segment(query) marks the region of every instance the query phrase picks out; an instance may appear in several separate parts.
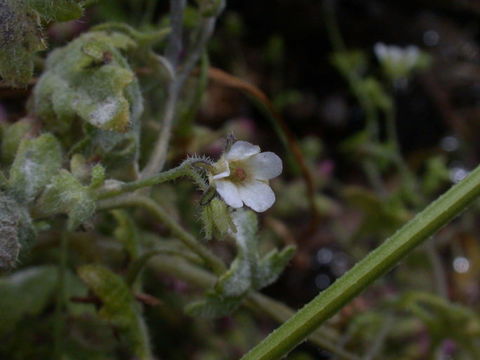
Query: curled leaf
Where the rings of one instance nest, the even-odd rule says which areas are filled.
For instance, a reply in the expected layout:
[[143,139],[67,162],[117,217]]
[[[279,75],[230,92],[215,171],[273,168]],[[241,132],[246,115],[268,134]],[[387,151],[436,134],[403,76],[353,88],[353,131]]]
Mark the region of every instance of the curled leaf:
[[56,50],[49,55],[46,65],[46,70],[38,81],[34,91],[34,105],[36,113],[52,128],[63,133],[69,129],[72,123],[77,117],[99,129],[118,132],[125,132],[131,129],[134,121],[131,117],[136,117],[141,111],[141,97],[135,97],[139,91],[135,75],[119,50],[135,47],[135,42],[127,36],[119,33],[108,34],[104,32],[91,32],[81,36],[66,46]]
[[14,161],[10,169],[9,186],[9,191],[19,202],[31,202],[47,184],[52,176],[56,173],[61,166],[62,158],[62,154],[60,145],[56,138],[50,134],[44,134],[36,138],[32,139],[24,138],[20,144]]
[[95,201],[90,192],[88,187],[81,184],[72,174],[65,170],[61,170],[52,180],[50,184],[45,189],[38,201],[38,209],[43,214],[49,216],[61,213],[68,214],[68,227],[73,230],[79,225],[87,221],[93,216],[95,209]]

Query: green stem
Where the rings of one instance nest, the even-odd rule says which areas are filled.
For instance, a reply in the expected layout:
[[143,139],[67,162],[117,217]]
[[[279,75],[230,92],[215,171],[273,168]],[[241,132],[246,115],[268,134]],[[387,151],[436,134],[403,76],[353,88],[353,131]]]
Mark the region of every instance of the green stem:
[[128,195],[108,200],[104,200],[98,203],[98,209],[101,210],[126,207],[141,207],[148,211],[163,224],[169,228],[171,232],[191,250],[198,255],[215,274],[219,275],[226,271],[225,264],[219,259],[207,248],[199,242],[189,233],[185,230],[172,218],[168,214],[162,207],[153,200],[145,196],[135,195]]
[[151,177],[128,183],[123,183],[114,189],[101,191],[97,196],[98,200],[110,198],[130,192],[143,188],[149,187],[185,176],[192,178],[202,191],[206,191],[208,189],[208,185],[202,177],[193,167],[197,164],[209,167],[210,163],[203,159],[191,158],[184,161],[182,164],[175,168],[160,173]]
[[469,176],[454,186],[430,205],[372,252],[332,285],[320,294],[244,356],[241,360],[269,360],[281,358],[300,343],[320,325],[336,313],[346,304],[394,266],[414,249],[418,245],[430,237],[453,218],[461,213],[480,193],[480,167],[477,167]]
[[57,294],[54,324],[54,359],[58,360],[63,358],[64,338],[64,310],[66,305],[65,284],[65,278],[67,262],[68,243],[67,238],[67,232],[62,232],[60,240],[60,254],[58,267]]
[[[181,66],[177,69],[178,54],[181,49],[182,31],[181,26],[176,29],[172,27],[172,31],[166,55],[172,65],[174,76],[168,88],[168,96],[165,107],[163,119],[162,128],[148,161],[141,173],[141,178],[147,178],[159,171],[161,171],[166,161],[168,148],[172,133],[172,129],[176,116],[176,111],[177,103],[184,85],[201,56],[204,52],[208,41],[214,30],[216,21],[216,16],[203,18],[198,30],[198,37],[187,51],[187,56]],[[178,3],[186,1],[171,0],[172,9],[179,8]]]
[[385,115],[387,140],[393,148],[394,154],[394,158],[393,160],[406,187],[409,194],[409,198],[415,206],[419,206],[425,203],[425,199],[423,195],[420,191],[420,187],[415,176],[406,163],[402,155],[397,136],[397,130],[395,118],[395,107],[393,104],[389,108],[385,110]]

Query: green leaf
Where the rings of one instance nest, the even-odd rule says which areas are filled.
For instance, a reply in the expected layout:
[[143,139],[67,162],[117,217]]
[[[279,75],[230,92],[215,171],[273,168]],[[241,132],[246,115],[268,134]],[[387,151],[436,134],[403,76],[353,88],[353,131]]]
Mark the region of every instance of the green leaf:
[[277,249],[273,250],[262,259],[258,265],[254,276],[255,288],[260,289],[265,287],[271,284],[276,281],[290,261],[294,255],[296,250],[295,246],[287,246],[281,251],[279,253]]
[[48,20],[65,21],[73,20],[79,18],[83,15],[83,1],[69,0],[26,0],[28,6],[32,9],[36,11],[43,17]]
[[117,328],[128,344],[133,355],[140,360],[149,360],[152,358],[148,341],[147,330],[139,311],[133,295],[122,278],[115,274],[105,267],[98,265],[84,265],[77,270],[80,277],[85,283],[102,302],[102,306],[99,312],[99,315],[110,322],[113,326]]
[[33,74],[34,64],[34,57],[36,52],[46,49],[46,45],[41,25],[41,19],[63,21],[72,20],[82,16],[83,12],[82,1],[68,0],[0,0],[0,42],[1,46],[0,57],[0,75],[6,84],[12,86],[23,86],[27,85]]
[[265,258],[261,259],[258,249],[257,231],[258,227],[257,217],[254,212],[240,208],[231,214],[236,232],[230,232],[236,241],[237,255],[230,267],[218,280],[213,289],[208,292],[205,298],[188,306],[186,310],[191,314],[208,317],[215,317],[227,315],[238,307],[241,302],[251,289],[259,289],[272,283],[277,279],[293,255],[295,247],[288,247],[279,252],[273,249]]
[[69,219],[68,224],[69,229],[74,229],[79,225],[87,221],[93,216],[95,209],[95,201],[88,187],[83,185],[68,171],[62,169],[52,180],[52,181],[45,189],[38,201],[38,208],[41,213],[49,216],[61,213],[68,214]]
[[134,260],[139,256],[140,248],[139,246],[140,242],[138,231],[132,218],[129,213],[124,210],[113,210],[112,213],[116,220],[118,224],[114,232],[115,237],[122,243],[129,256],[130,260]]
[[480,317],[472,310],[459,304],[455,304],[448,301],[433,294],[421,292],[411,292],[406,294],[398,301],[398,305],[402,308],[410,311],[426,325],[432,338],[433,345],[439,346],[444,339],[452,339],[457,343],[463,346],[467,351],[471,351],[473,358],[477,358],[480,353],[480,342],[478,341],[480,334]]
[[5,128],[2,135],[1,154],[3,163],[9,164],[13,161],[21,140],[28,134],[32,127],[32,122],[28,119],[22,119],[12,124]]
[[33,75],[33,59],[35,52],[42,50],[46,48],[41,29],[38,25],[39,21],[38,15],[29,9],[26,4],[25,0],[2,0],[0,3],[0,42],[1,46],[0,57],[0,75],[6,84],[12,86],[25,86]]
[[[64,144],[72,148],[71,152],[81,152],[86,158],[98,158],[107,169],[138,161],[138,154],[140,130],[140,117],[143,111],[143,102],[138,82],[122,52],[134,48],[137,44],[129,37],[121,33],[90,32],[81,36],[66,46],[53,51],[47,59],[46,70],[40,78],[34,90],[33,105],[35,113],[42,119],[49,130],[60,135]],[[71,127],[78,121],[83,123],[75,126],[83,131],[70,132]]]
[[18,217],[17,204],[8,198],[0,194],[0,268],[10,268],[14,267],[17,261],[20,250],[20,243],[18,239]]
[[204,299],[190,304],[186,307],[185,311],[189,314],[195,316],[207,318],[217,318],[229,315],[235,310],[237,309],[244,297],[225,297],[219,296],[215,291],[211,291],[206,294]]
[[15,158],[10,170],[9,185],[9,192],[20,202],[31,202],[47,184],[52,176],[56,173],[61,166],[62,156],[60,144],[54,136],[50,134],[43,134],[37,138],[31,139],[24,138],[20,144]]
[[127,36],[119,33],[108,34],[104,32],[91,32],[81,36],[66,46],[56,50],[49,55],[46,65],[46,70],[39,80],[34,90],[34,105],[36,113],[51,127],[61,132],[68,130],[75,119],[77,117],[100,129],[118,132],[126,132],[133,127],[133,123],[137,120],[142,108],[138,85],[135,75],[120,51],[135,46],[135,42]]
[[18,271],[11,275],[0,278],[0,315],[0,335],[15,330],[16,325],[19,320],[28,315],[32,316],[40,313],[45,308],[52,296],[56,287],[57,281],[57,275],[56,268],[52,266],[39,266],[25,269]]

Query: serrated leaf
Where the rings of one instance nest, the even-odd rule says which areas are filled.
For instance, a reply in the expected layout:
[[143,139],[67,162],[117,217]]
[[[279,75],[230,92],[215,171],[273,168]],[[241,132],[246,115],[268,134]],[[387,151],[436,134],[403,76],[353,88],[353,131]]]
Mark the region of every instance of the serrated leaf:
[[31,139],[23,139],[20,144],[14,161],[10,169],[9,186],[9,192],[20,202],[31,202],[39,193],[61,166],[62,156],[60,144],[54,136],[50,134],[43,134],[37,138]]
[[23,86],[27,84],[33,73],[33,59],[35,52],[42,50],[46,47],[44,43],[41,29],[38,24],[39,22],[38,15],[29,8],[24,0],[0,0],[0,42],[1,46],[0,57],[0,75],[6,84],[12,86]]
[[35,315],[41,312],[45,308],[55,289],[57,284],[57,272],[55,266],[39,266],[25,269],[18,271],[11,275],[0,278],[0,315],[0,334],[15,330],[16,323],[23,317],[29,315]]
[[10,125],[4,129],[2,136],[2,142],[1,146],[2,154],[2,162],[5,164],[9,164],[13,161],[18,148],[22,138],[28,134],[32,127],[31,122],[27,119],[22,119]]
[[78,269],[79,276],[102,302],[102,306],[99,312],[100,316],[108,321],[120,331],[130,346],[132,353],[139,359],[151,360],[151,356],[145,326],[135,302],[135,298],[122,278],[103,266],[97,265],[85,265]]
[[67,21],[77,19],[83,15],[83,1],[69,0],[26,0],[27,5],[32,9],[36,11],[46,19],[50,20],[63,21]]
[[69,218],[68,223],[68,227],[73,230],[79,225],[87,221],[93,216],[95,209],[95,201],[88,187],[83,185],[68,171],[62,169],[52,180],[50,184],[46,186],[45,190],[42,194],[38,201],[38,208],[41,213],[47,215],[53,215],[61,213],[67,214]]

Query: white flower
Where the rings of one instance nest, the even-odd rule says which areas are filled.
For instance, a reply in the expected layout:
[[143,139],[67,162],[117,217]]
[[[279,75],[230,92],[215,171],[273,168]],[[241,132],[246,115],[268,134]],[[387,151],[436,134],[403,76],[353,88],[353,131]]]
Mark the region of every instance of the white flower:
[[209,175],[209,182],[213,185],[226,204],[234,208],[241,208],[244,204],[257,212],[261,212],[265,211],[272,206],[275,201],[275,195],[268,184],[268,180],[276,177],[282,173],[282,161],[277,155],[272,152],[260,152],[260,147],[245,141],[236,141],[227,152],[222,155],[218,162],[214,164],[214,173]]
[[406,77],[413,70],[424,65],[424,59],[420,50],[415,46],[411,45],[404,48],[394,45],[386,45],[382,43],[377,43],[374,47],[374,52],[385,71],[390,77],[397,78]]

